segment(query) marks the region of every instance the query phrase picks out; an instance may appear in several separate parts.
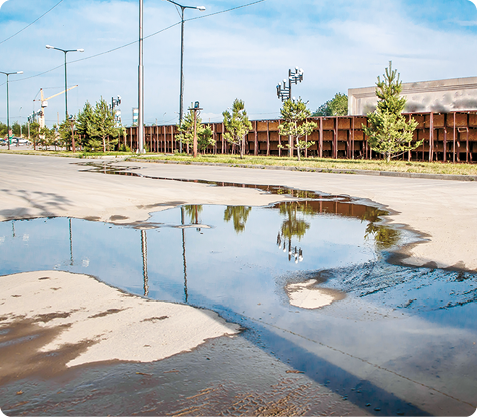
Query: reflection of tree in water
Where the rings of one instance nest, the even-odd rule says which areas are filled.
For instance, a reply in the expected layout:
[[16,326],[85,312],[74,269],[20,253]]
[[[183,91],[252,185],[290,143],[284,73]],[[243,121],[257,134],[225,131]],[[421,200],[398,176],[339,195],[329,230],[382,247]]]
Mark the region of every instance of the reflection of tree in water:
[[233,219],[234,230],[238,233],[244,232],[246,222],[251,211],[251,207],[241,206],[227,206],[224,212],[224,221],[228,222]]
[[365,237],[366,238],[373,236],[376,243],[377,248],[383,250],[391,247],[395,245],[399,241],[400,235],[399,230],[383,225],[378,225],[374,223],[369,223],[366,228]]
[[286,217],[282,224],[281,229],[281,235],[285,238],[291,239],[293,237],[298,237],[299,241],[305,235],[310,226],[304,219],[297,218],[297,213],[300,212],[306,213],[306,202],[287,202],[279,205],[279,212]]
[[301,248],[297,248],[297,246],[292,247],[292,238],[297,237],[299,241],[306,233],[310,226],[311,225],[301,218],[297,218],[297,213],[300,212],[308,214],[312,214],[314,210],[308,213],[307,202],[299,202],[287,202],[279,204],[279,210],[280,214],[285,216],[285,219],[282,224],[281,229],[277,236],[277,245],[286,253],[288,248],[288,261],[294,259],[295,263],[303,261],[303,253]]
[[201,223],[200,218],[199,220],[199,215],[203,210],[203,206],[201,205],[184,205],[184,210],[186,214],[189,218],[190,219],[189,223],[192,224],[197,224]]
[[365,238],[374,237],[377,248],[381,250],[389,248],[395,245],[400,240],[400,234],[399,230],[393,228],[385,225],[379,224],[381,220],[380,216],[388,214],[387,212],[371,206],[362,217],[362,221],[368,221],[369,223],[366,228],[365,234]]

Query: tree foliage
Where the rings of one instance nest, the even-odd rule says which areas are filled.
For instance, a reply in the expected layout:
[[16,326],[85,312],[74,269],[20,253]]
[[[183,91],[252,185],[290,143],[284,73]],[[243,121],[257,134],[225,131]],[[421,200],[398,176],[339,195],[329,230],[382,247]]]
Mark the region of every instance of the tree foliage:
[[44,147],[45,150],[50,146],[54,144],[55,136],[56,136],[56,132],[55,128],[53,128],[49,129],[49,128],[45,126],[39,130],[39,144]]
[[304,237],[307,231],[310,227],[310,224],[306,222],[303,218],[298,218],[296,214],[300,211],[298,202],[287,202],[280,205],[279,210],[280,214],[285,216],[285,219],[282,224],[281,229],[281,235],[289,240],[296,236],[300,241],[303,236]]
[[348,115],[348,95],[340,93],[336,93],[333,99],[329,100],[323,104],[311,115],[315,117],[320,116],[343,116]]
[[115,123],[114,116],[110,110],[105,100],[102,98],[93,108],[89,102],[86,102],[83,110],[79,112],[76,118],[76,131],[82,138],[83,147],[87,150],[97,150],[101,149],[104,152],[114,149],[117,143],[121,128],[115,127]]
[[[175,136],[175,140],[178,141],[180,140],[187,145],[192,146],[194,138],[194,117],[192,109],[182,120],[181,124],[176,126],[181,133]],[[204,151],[209,145],[214,146],[216,141],[212,138],[213,134],[211,126],[202,124],[202,120],[198,114],[197,116],[196,124],[197,140],[197,144],[199,151]]]
[[35,121],[35,122],[30,123],[30,139],[32,140],[34,147],[35,151],[36,149],[36,147],[39,140],[40,131],[40,127],[39,123]]
[[[295,140],[295,146],[297,150],[297,156],[299,161],[300,159],[301,150],[306,149],[315,144],[313,141],[300,140],[300,138],[310,134],[317,125],[315,122],[309,122],[305,120],[312,114],[304,102],[300,99],[296,101],[290,100],[285,101],[281,110],[281,116],[283,121],[279,126],[279,134],[283,136],[292,136]],[[286,146],[290,149],[291,153],[293,153],[293,145],[287,144]]]
[[245,145],[245,137],[252,128],[252,125],[248,118],[243,101],[235,98],[231,113],[227,110],[223,112],[223,121],[226,132],[224,134],[225,139],[230,143],[240,147],[240,157],[243,158]]
[[227,223],[228,221],[233,220],[234,229],[237,234],[243,232],[245,229],[245,225],[251,211],[251,207],[241,206],[227,206],[224,212],[224,219]]
[[98,103],[97,101],[93,114],[93,122],[90,127],[90,135],[102,141],[103,152],[111,150],[118,142],[118,138],[119,134],[118,130],[115,126],[115,120],[114,116],[105,100],[102,98]]
[[368,142],[372,150],[383,155],[388,163],[392,158],[419,147],[424,141],[413,141],[413,133],[419,123],[411,118],[407,121],[402,113],[406,103],[406,98],[400,96],[402,89],[402,83],[399,79],[399,75],[396,70],[392,70],[392,65],[390,61],[389,67],[385,69],[385,73],[382,80],[378,75],[376,94],[378,98],[377,109],[372,113],[368,113],[368,127],[363,125],[364,132],[368,138]]

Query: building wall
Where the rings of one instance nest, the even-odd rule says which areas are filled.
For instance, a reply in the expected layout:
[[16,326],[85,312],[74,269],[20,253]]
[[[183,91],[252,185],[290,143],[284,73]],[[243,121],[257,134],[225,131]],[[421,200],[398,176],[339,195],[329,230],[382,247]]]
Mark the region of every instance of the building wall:
[[[477,77],[468,77],[466,78],[461,78],[419,82],[402,84],[402,94],[407,100],[405,112],[449,112],[458,111],[477,110]],[[376,87],[356,88],[348,89],[348,115],[364,115],[375,110],[377,102],[377,98],[375,92]]]
[[[424,143],[416,150],[404,154],[399,158],[403,160],[456,162],[472,162],[477,160],[477,111],[473,112],[427,113],[405,114],[406,118],[412,117],[420,123],[414,134],[414,140],[424,139]],[[323,117],[309,118],[317,123],[317,128],[305,139],[315,142],[306,152],[306,156],[329,158],[358,159],[378,159],[382,157],[370,149],[362,128],[367,122],[367,116],[340,116],[338,117]],[[246,137],[245,154],[267,156],[287,156],[289,151],[278,146],[288,143],[288,138],[278,135],[279,120],[259,120],[252,122],[252,129]],[[176,125],[146,126],[144,130],[145,147],[149,152],[166,153],[179,152],[179,142],[175,139],[178,133]],[[216,141],[215,146],[209,146],[205,153],[216,154],[237,154],[239,150],[229,144],[223,137],[224,127],[222,123],[210,123],[213,130],[213,137]],[[127,130],[126,145],[133,150],[137,149],[137,127],[129,127]],[[184,144],[182,152],[188,152]]]

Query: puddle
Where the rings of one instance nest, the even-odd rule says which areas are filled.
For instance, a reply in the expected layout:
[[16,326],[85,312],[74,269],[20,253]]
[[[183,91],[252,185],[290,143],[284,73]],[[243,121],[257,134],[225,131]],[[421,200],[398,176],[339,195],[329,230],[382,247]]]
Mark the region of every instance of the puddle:
[[263,191],[292,196],[300,199],[262,207],[203,205],[186,205],[153,213],[148,221],[140,224],[123,225],[68,218],[50,218],[0,222],[0,275],[36,270],[56,269],[92,275],[111,285],[142,296],[214,310],[226,319],[244,325],[242,337],[256,347],[336,393],[346,393],[346,399],[372,414],[394,415],[399,413],[425,416],[436,407],[456,416],[474,402],[477,370],[476,354],[477,324],[473,318],[477,312],[477,279],[476,274],[392,265],[385,262],[390,250],[417,238],[408,231],[389,227],[381,220],[387,213],[378,207],[366,205],[357,200],[277,187],[261,187]]

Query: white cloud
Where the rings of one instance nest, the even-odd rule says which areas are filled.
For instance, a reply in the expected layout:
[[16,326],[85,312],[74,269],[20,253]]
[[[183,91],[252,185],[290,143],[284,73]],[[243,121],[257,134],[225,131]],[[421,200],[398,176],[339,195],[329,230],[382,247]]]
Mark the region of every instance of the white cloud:
[[[287,0],[274,0],[234,12],[186,22],[184,63],[185,81],[184,107],[197,100],[204,109],[204,120],[220,120],[222,111],[231,105],[235,98],[243,99],[251,118],[277,117],[281,103],[276,96],[275,85],[286,77],[288,68],[303,67],[305,74],[303,82],[293,86],[293,95],[302,97],[313,110],[340,91],[346,93],[349,87],[372,86],[391,59],[405,82],[471,76],[477,64],[477,56],[468,52],[477,39],[475,27],[443,29],[438,25],[426,25],[408,15],[401,2],[385,2],[374,0],[338,0],[327,6],[323,1],[305,0],[294,9]],[[131,120],[131,110],[137,103],[138,43],[108,54],[78,62],[74,61],[135,41],[138,35],[137,2],[116,0],[102,1],[88,0],[81,2],[63,3],[37,23],[11,40],[0,45],[0,53],[10,59],[2,64],[4,71],[24,70],[24,75],[10,78],[10,114],[13,121],[19,116],[23,118],[39,104],[32,101],[41,87],[54,94],[62,90],[64,82],[63,54],[44,48],[47,43],[63,48],[84,48],[86,52],[68,54],[68,85],[80,84],[68,94],[69,112],[77,112],[87,99],[93,103],[102,96],[109,101],[111,97],[121,95],[123,120],[128,124]],[[145,91],[145,119],[147,123],[178,120],[179,99],[180,24],[144,41]],[[167,2],[146,2],[144,32],[146,36],[179,21],[176,10]],[[64,114],[64,99],[60,96],[50,100],[46,122],[51,125]],[[25,22],[10,20],[0,24],[0,41],[25,26]],[[208,13],[231,7],[231,2],[222,0],[203,1]],[[15,81],[55,67],[59,68],[39,77],[20,82]],[[5,121],[5,101],[0,99],[0,120]],[[204,16],[199,12],[188,10],[185,18]],[[34,0],[20,0],[26,9]],[[51,7],[55,0],[48,0],[45,8]]]

